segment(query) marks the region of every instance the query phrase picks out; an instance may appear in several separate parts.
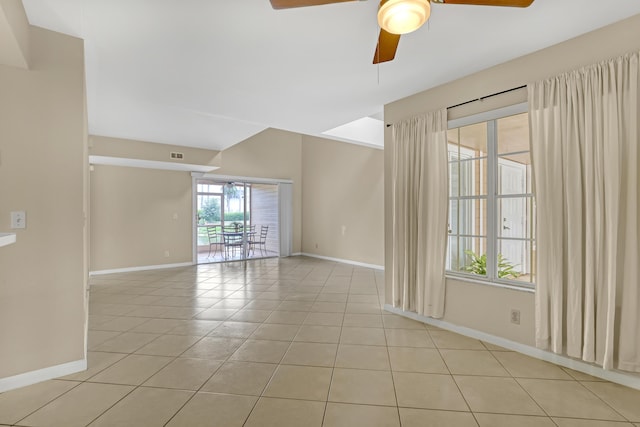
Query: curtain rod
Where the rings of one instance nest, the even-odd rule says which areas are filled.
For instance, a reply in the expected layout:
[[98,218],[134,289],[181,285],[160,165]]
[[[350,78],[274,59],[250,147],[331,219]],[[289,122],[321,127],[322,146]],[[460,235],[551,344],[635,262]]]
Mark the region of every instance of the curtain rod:
[[[525,85],[524,85],[516,87],[491,94],[475,99],[470,100],[451,106],[447,107],[447,110],[468,104],[473,102],[482,101],[488,98],[499,95],[503,94],[522,89],[528,87]],[[386,128],[392,126],[392,124],[386,124]]]

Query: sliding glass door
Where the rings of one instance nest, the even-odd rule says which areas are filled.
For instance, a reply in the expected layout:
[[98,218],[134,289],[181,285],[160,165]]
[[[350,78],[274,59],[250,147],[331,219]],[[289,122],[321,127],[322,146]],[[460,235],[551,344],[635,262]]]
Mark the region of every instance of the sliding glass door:
[[279,256],[278,186],[274,184],[263,184],[244,182],[204,180],[196,180],[197,238],[197,263],[204,263],[234,261],[256,258]]
[[223,186],[219,184],[206,181],[197,181],[196,188],[196,198],[197,222],[196,226],[197,246],[197,256],[198,263],[205,262],[206,258],[215,257],[220,250],[222,240],[218,237],[217,232],[220,228],[222,223],[223,197]]
[[222,260],[227,261],[246,259],[250,243],[251,232],[250,215],[248,208],[250,205],[250,196],[248,190],[249,185],[241,182],[228,182],[223,185],[223,198],[225,202],[225,206],[220,234],[222,241]]

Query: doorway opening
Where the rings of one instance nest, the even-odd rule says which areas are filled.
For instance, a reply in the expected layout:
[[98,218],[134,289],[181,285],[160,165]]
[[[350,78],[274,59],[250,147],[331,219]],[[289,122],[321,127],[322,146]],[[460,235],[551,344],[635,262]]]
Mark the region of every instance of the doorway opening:
[[278,184],[256,183],[241,181],[225,181],[213,179],[196,179],[196,262],[199,264],[274,257],[280,256],[279,192]]

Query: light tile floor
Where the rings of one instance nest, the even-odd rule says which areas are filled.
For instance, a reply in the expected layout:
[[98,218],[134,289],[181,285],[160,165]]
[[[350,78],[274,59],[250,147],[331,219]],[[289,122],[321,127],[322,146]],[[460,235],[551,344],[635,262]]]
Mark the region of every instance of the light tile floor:
[[92,277],[91,281],[88,371],[0,394],[0,424],[26,426],[279,426],[422,426],[485,427],[516,426],[605,427],[640,426],[640,391],[632,390],[382,311],[383,272],[301,257],[294,257],[143,272]]
[[[217,248],[209,254],[208,247],[198,250],[198,264],[223,262],[242,259],[240,251],[233,253],[225,254],[224,249]],[[249,259],[256,259],[274,257],[278,257],[278,252],[268,250],[264,251],[257,249],[249,253],[247,257]]]

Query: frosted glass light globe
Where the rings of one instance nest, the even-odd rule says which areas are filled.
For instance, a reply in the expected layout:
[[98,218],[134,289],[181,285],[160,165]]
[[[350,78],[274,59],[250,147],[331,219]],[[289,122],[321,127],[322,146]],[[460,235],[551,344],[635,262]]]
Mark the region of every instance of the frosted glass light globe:
[[389,33],[396,34],[406,34],[416,30],[422,26],[430,16],[430,4],[429,0],[388,0],[380,6],[378,13],[378,20],[379,26]]

